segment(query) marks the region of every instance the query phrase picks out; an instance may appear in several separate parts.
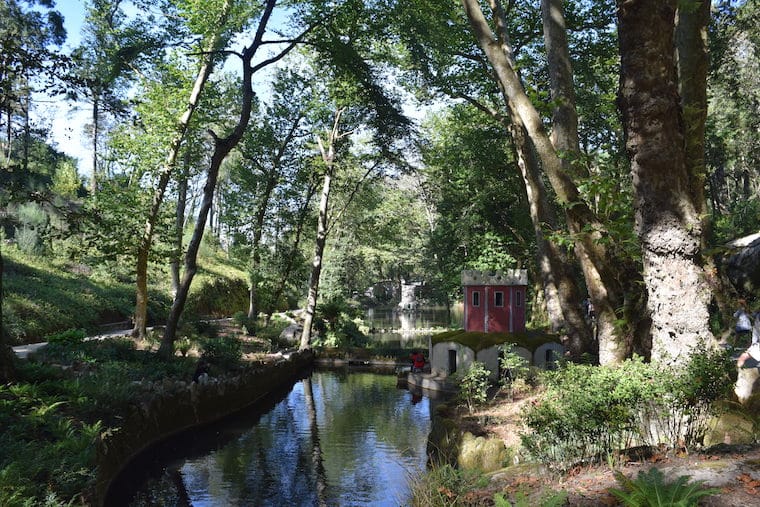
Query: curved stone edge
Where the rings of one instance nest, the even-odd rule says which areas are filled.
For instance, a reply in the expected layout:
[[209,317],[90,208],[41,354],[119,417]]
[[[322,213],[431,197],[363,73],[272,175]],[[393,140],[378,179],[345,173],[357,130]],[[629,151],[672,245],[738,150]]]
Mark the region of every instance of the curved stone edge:
[[313,364],[314,357],[310,350],[291,354],[289,359],[273,364],[245,370],[236,375],[220,380],[213,379],[202,385],[177,381],[167,381],[162,384],[162,389],[149,399],[143,401],[125,416],[125,423],[116,431],[102,436],[96,445],[96,481],[89,496],[91,505],[104,506],[107,494],[112,483],[133,459],[152,446],[183,431],[212,423],[251,406],[279,387],[294,380],[305,369]]

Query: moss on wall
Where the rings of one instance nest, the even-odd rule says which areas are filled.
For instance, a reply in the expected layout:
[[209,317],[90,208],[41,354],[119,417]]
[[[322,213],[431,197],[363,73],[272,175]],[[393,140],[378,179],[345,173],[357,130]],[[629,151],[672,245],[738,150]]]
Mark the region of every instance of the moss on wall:
[[476,353],[492,346],[508,343],[512,343],[525,348],[533,352],[539,347],[546,343],[555,342],[559,343],[559,337],[555,335],[543,332],[535,331],[527,331],[511,333],[499,333],[467,332],[463,330],[455,330],[441,333],[431,336],[432,345],[445,342],[455,342],[470,348]]

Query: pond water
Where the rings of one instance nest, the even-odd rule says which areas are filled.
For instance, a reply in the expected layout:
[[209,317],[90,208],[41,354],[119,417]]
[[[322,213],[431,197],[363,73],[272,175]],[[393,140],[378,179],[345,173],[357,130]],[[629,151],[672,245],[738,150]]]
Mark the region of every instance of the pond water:
[[444,307],[425,307],[419,308],[414,311],[401,311],[397,309],[383,309],[371,308],[366,310],[364,320],[366,324],[370,329],[370,338],[375,343],[397,348],[420,347],[427,348],[429,337],[435,332],[440,332],[441,328],[462,327],[463,315],[463,309],[461,304],[452,306],[449,311]]
[[396,376],[371,373],[349,373],[345,371],[315,371],[310,377],[298,381],[289,391],[276,396],[263,411],[242,414],[224,423],[168,442],[134,464],[113,489],[108,505],[191,505],[195,506],[334,505],[346,506],[355,505],[391,506],[404,505],[409,495],[408,478],[425,468],[427,439],[430,429],[431,399],[396,388]]

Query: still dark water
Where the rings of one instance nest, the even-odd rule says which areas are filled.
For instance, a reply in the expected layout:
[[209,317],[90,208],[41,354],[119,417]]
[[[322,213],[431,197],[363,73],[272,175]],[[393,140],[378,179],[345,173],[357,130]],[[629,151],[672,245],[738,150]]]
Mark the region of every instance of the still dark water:
[[371,373],[349,373],[345,371],[315,371],[310,377],[297,382],[289,392],[282,393],[265,413],[250,413],[191,436],[186,436],[155,451],[155,457],[137,464],[124,478],[121,493],[115,492],[111,501],[125,505],[264,506],[358,505],[391,506],[406,505],[409,495],[409,478],[425,468],[426,444],[430,426],[431,400],[396,388],[396,376]]

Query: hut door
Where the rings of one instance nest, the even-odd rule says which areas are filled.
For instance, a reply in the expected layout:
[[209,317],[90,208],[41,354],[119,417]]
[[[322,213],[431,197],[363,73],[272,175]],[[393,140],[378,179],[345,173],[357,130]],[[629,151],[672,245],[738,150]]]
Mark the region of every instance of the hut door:
[[448,350],[448,369],[449,375],[454,374],[457,370],[457,350]]

